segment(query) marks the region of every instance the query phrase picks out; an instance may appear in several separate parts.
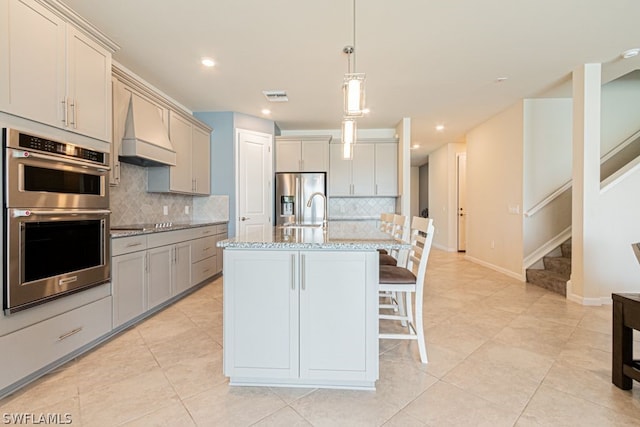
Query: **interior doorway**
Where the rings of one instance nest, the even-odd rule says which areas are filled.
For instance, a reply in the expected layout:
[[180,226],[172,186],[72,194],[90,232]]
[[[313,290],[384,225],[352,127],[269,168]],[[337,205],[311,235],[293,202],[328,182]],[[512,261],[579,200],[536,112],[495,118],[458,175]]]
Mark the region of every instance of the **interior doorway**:
[[457,233],[458,237],[457,242],[457,248],[458,252],[466,252],[466,219],[467,215],[466,208],[466,153],[459,153],[457,157]]
[[236,138],[237,177],[236,198],[236,228],[238,236],[249,232],[261,234],[265,237],[271,233],[271,213],[273,212],[272,161],[272,150],[273,140],[272,135],[246,130],[236,129]]

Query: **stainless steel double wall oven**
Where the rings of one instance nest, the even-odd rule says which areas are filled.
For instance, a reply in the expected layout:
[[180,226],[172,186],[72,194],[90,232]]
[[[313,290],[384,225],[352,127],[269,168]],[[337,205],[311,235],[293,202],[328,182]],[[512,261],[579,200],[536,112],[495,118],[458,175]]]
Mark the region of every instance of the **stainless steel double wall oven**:
[[108,176],[108,153],[102,152],[4,127],[2,131],[4,165],[3,188],[4,265],[3,308],[7,314],[22,310],[58,297],[109,281],[110,277],[110,258]]

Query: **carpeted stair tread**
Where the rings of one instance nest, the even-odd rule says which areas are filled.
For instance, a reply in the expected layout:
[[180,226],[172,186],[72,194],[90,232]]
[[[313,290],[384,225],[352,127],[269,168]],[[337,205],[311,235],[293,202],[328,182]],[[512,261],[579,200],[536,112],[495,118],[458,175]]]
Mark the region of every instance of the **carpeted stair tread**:
[[556,272],[565,278],[565,280],[569,280],[571,272],[571,258],[565,257],[544,257],[543,260],[545,270]]
[[527,282],[562,295],[566,297],[566,285],[568,278],[556,272],[542,269],[527,269],[526,274]]

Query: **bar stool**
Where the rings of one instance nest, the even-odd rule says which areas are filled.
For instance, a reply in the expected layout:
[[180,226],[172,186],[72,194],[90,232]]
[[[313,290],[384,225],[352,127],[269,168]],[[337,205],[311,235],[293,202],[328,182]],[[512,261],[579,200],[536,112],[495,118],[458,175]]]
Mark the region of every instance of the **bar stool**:
[[379,314],[379,319],[400,321],[407,329],[406,333],[379,333],[379,339],[402,339],[417,340],[421,362],[428,363],[422,320],[422,309],[424,282],[427,264],[434,233],[433,220],[428,218],[414,217],[412,221],[410,238],[411,248],[408,254],[406,268],[398,266],[380,265],[379,270],[379,293],[393,293],[398,300],[400,309],[398,314]]

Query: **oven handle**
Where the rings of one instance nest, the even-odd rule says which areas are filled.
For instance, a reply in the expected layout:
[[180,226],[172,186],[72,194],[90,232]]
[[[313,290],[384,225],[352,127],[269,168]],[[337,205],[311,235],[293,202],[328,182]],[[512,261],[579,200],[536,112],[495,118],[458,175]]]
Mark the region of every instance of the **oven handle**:
[[35,211],[27,209],[11,209],[12,213],[12,217],[28,217],[38,215],[65,215],[88,214],[109,214],[112,212],[109,210],[70,210],[66,211],[56,210],[39,210]]
[[72,164],[85,167],[89,167],[100,172],[107,172],[111,169],[107,166],[98,165],[90,163],[68,158],[63,159],[59,157],[28,151],[18,150],[13,149],[13,157],[25,159],[34,158],[48,161],[68,164]]

